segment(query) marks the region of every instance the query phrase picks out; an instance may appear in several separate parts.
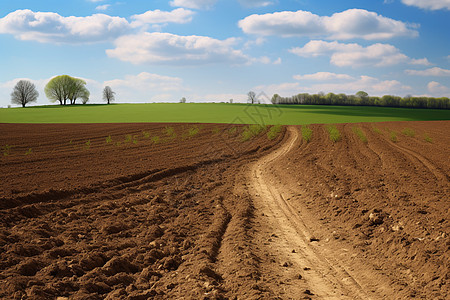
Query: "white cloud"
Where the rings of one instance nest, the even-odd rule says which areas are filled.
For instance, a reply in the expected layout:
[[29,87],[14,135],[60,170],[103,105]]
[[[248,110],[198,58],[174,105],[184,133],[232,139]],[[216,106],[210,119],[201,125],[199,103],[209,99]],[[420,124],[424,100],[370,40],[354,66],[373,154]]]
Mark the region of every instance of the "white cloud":
[[124,79],[116,79],[104,82],[105,85],[109,86],[114,89],[134,90],[144,92],[151,92],[156,91],[160,92],[177,91],[184,90],[183,83],[183,79],[176,77],[165,76],[146,72],[143,72],[137,75],[126,75]]
[[56,13],[46,12],[35,12],[28,10],[17,10],[0,19],[0,33],[11,34],[19,39],[37,41],[43,43],[66,43],[70,44],[77,43],[87,43],[102,42],[112,40],[120,36],[129,31],[130,25],[126,19],[118,17],[113,17],[102,14],[95,14],[91,16],[81,17],[63,17]]
[[445,9],[450,10],[450,0],[402,0],[402,4],[403,3],[410,6],[415,6],[423,9],[434,10]]
[[435,97],[441,97],[443,96],[448,97],[450,92],[450,88],[447,87],[435,81],[432,81],[428,83],[427,88],[430,93]]
[[292,53],[302,57],[307,57],[330,56],[330,60],[331,64],[341,67],[349,67],[374,66],[378,67],[389,66],[402,63],[416,64],[419,62],[424,65],[425,60],[415,60],[408,57],[397,48],[389,44],[382,44],[378,43],[365,47],[355,43],[347,44],[334,41],[333,42],[329,42],[318,40],[314,40],[307,43],[305,46],[293,48],[289,50]]
[[320,81],[339,80],[348,80],[355,79],[351,76],[346,74],[339,74],[328,72],[318,72],[313,74],[299,75],[294,75],[293,78],[297,80],[309,80]]
[[244,6],[247,7],[265,7],[274,4],[274,1],[260,0],[239,0],[239,3]]
[[99,2],[103,2],[105,0],[88,0],[91,2],[95,3]]
[[334,14],[330,17],[326,16],[320,16],[307,11],[300,10],[295,12],[289,11],[278,12],[261,15],[254,14],[245,18],[239,22],[239,27],[246,33],[266,36],[271,35],[287,37],[325,37],[328,39],[335,39],[342,40],[360,38],[368,40],[381,39],[388,39],[401,36],[407,36],[414,37],[418,36],[418,31],[411,29],[418,25],[409,25],[403,22],[391,19],[363,9],[350,9],[343,12]]
[[195,13],[193,11],[182,8],[178,8],[171,11],[152,10],[148,11],[143,14],[138,15],[134,15],[130,18],[133,19],[132,26],[137,27],[147,24],[175,23],[182,24],[187,23],[192,21],[192,18]]
[[103,11],[108,9],[111,5],[110,4],[106,4],[104,5],[100,5],[96,7],[96,10],[101,10]]
[[148,33],[147,32],[138,34],[119,37],[114,43],[117,48],[106,50],[107,56],[137,64],[145,63],[186,65],[199,64],[226,63],[233,64],[243,64],[251,62],[252,59],[245,55],[241,50],[237,50],[232,47],[237,41],[234,37],[224,40],[219,40],[204,36],[181,36],[168,33],[158,33],[160,32]]
[[173,6],[178,7],[182,7],[194,9],[209,9],[218,1],[216,0],[172,0],[174,1],[170,1],[170,5]]
[[444,69],[438,67],[435,67],[424,70],[405,70],[405,73],[409,75],[424,76],[434,76],[438,77],[445,76],[450,76],[450,70]]
[[329,82],[314,84],[307,86],[301,86],[299,82],[289,83],[285,83],[269,85],[263,85],[255,87],[254,90],[263,91],[267,94],[271,95],[277,93],[283,96],[292,96],[301,93],[314,93],[323,92],[327,93],[331,92],[336,93],[354,94],[358,91],[363,90],[373,96],[381,96],[387,94],[395,94],[399,95],[409,93],[413,89],[409,86],[404,85],[396,80],[385,80],[383,81],[373,77],[367,76],[360,76],[359,78],[343,83]]
[[282,61],[281,57],[277,58],[273,63],[275,65],[279,65],[283,62]]
[[412,59],[410,62],[411,65],[421,65],[428,66],[432,65],[432,63],[428,61],[427,57],[422,59]]

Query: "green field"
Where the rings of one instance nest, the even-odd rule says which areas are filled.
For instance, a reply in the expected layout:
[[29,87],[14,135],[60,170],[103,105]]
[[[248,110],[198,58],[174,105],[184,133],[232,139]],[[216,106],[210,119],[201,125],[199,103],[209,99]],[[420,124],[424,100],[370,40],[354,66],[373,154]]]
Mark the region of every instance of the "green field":
[[345,123],[368,122],[397,121],[440,120],[450,120],[450,110],[415,109],[376,107],[330,106],[308,105],[262,105],[199,103],[176,104],[160,103],[154,104],[123,104],[103,105],[43,106],[24,108],[6,108],[0,109],[0,123],[138,123],[142,122],[163,123],[171,122],[184,123],[223,123],[246,124],[271,124],[294,125],[321,123]]

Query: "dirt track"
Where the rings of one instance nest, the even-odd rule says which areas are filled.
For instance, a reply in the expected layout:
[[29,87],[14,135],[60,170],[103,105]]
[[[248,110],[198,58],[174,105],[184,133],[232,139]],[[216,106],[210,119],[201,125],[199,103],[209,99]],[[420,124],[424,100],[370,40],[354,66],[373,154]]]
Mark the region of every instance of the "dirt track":
[[[10,154],[0,160],[1,180],[0,199],[0,299],[51,299],[60,296],[72,299],[297,299],[398,299],[421,298],[446,299],[449,295],[449,172],[449,122],[397,122],[358,125],[367,135],[368,143],[361,142],[352,131],[353,125],[337,125],[343,137],[336,144],[329,141],[323,125],[313,125],[313,138],[310,144],[301,139],[299,127],[289,127],[272,141],[263,135],[244,143],[239,136],[243,126],[203,125],[191,136],[187,135],[196,125],[171,125],[175,134],[167,133],[167,125],[152,124],[68,125],[0,125],[0,145],[14,145]],[[416,136],[410,137],[399,133],[406,127],[414,129]],[[397,132],[398,142],[390,141],[390,131]],[[433,138],[431,143],[423,140],[424,133]],[[157,144],[150,139],[155,136],[161,137]],[[24,155],[29,148],[33,149],[31,154]],[[105,143],[109,135],[113,143]]]

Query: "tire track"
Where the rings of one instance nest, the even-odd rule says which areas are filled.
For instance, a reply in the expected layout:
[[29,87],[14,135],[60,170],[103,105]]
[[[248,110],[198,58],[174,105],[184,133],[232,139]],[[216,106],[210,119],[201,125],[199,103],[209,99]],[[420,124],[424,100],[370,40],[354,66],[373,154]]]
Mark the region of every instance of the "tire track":
[[[268,217],[270,223],[274,224],[278,229],[277,233],[281,240],[278,244],[279,254],[290,258],[295,268],[306,270],[305,266],[311,267],[304,277],[313,294],[321,298],[332,299],[370,299],[369,295],[353,276],[346,269],[335,260],[325,256],[314,248],[310,241],[315,239],[295,209],[291,206],[275,184],[270,182],[265,172],[268,167],[293,149],[297,142],[299,134],[295,127],[289,127],[290,136],[285,145],[255,163],[251,168],[250,183],[250,189],[254,197],[258,215],[262,214]],[[291,253],[294,248],[296,253]]]
[[390,142],[389,141],[389,145],[397,150],[407,157],[410,161],[417,165],[417,161],[431,173],[433,174],[435,178],[443,183],[447,183],[448,185],[449,180],[449,176],[443,172],[437,167],[427,159],[418,153],[397,144]]

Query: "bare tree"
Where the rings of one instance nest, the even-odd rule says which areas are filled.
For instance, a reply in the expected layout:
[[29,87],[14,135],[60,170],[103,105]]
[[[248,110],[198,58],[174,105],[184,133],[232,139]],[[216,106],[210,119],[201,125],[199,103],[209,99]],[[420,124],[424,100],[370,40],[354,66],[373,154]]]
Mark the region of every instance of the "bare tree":
[[111,104],[109,103],[115,100],[115,92],[112,91],[111,87],[107,86],[106,86],[103,91],[103,98],[106,102],[107,100],[107,104]]
[[39,95],[39,94],[36,90],[35,85],[29,81],[25,80],[20,80],[15,86],[12,93],[11,94],[11,102],[14,104],[18,104],[23,106],[21,107],[25,107],[28,103],[36,101]]
[[248,94],[248,103],[255,104],[256,100],[256,93],[252,91],[251,90]]
[[180,103],[186,103],[186,101],[187,101],[185,97],[182,97],[179,102]]

